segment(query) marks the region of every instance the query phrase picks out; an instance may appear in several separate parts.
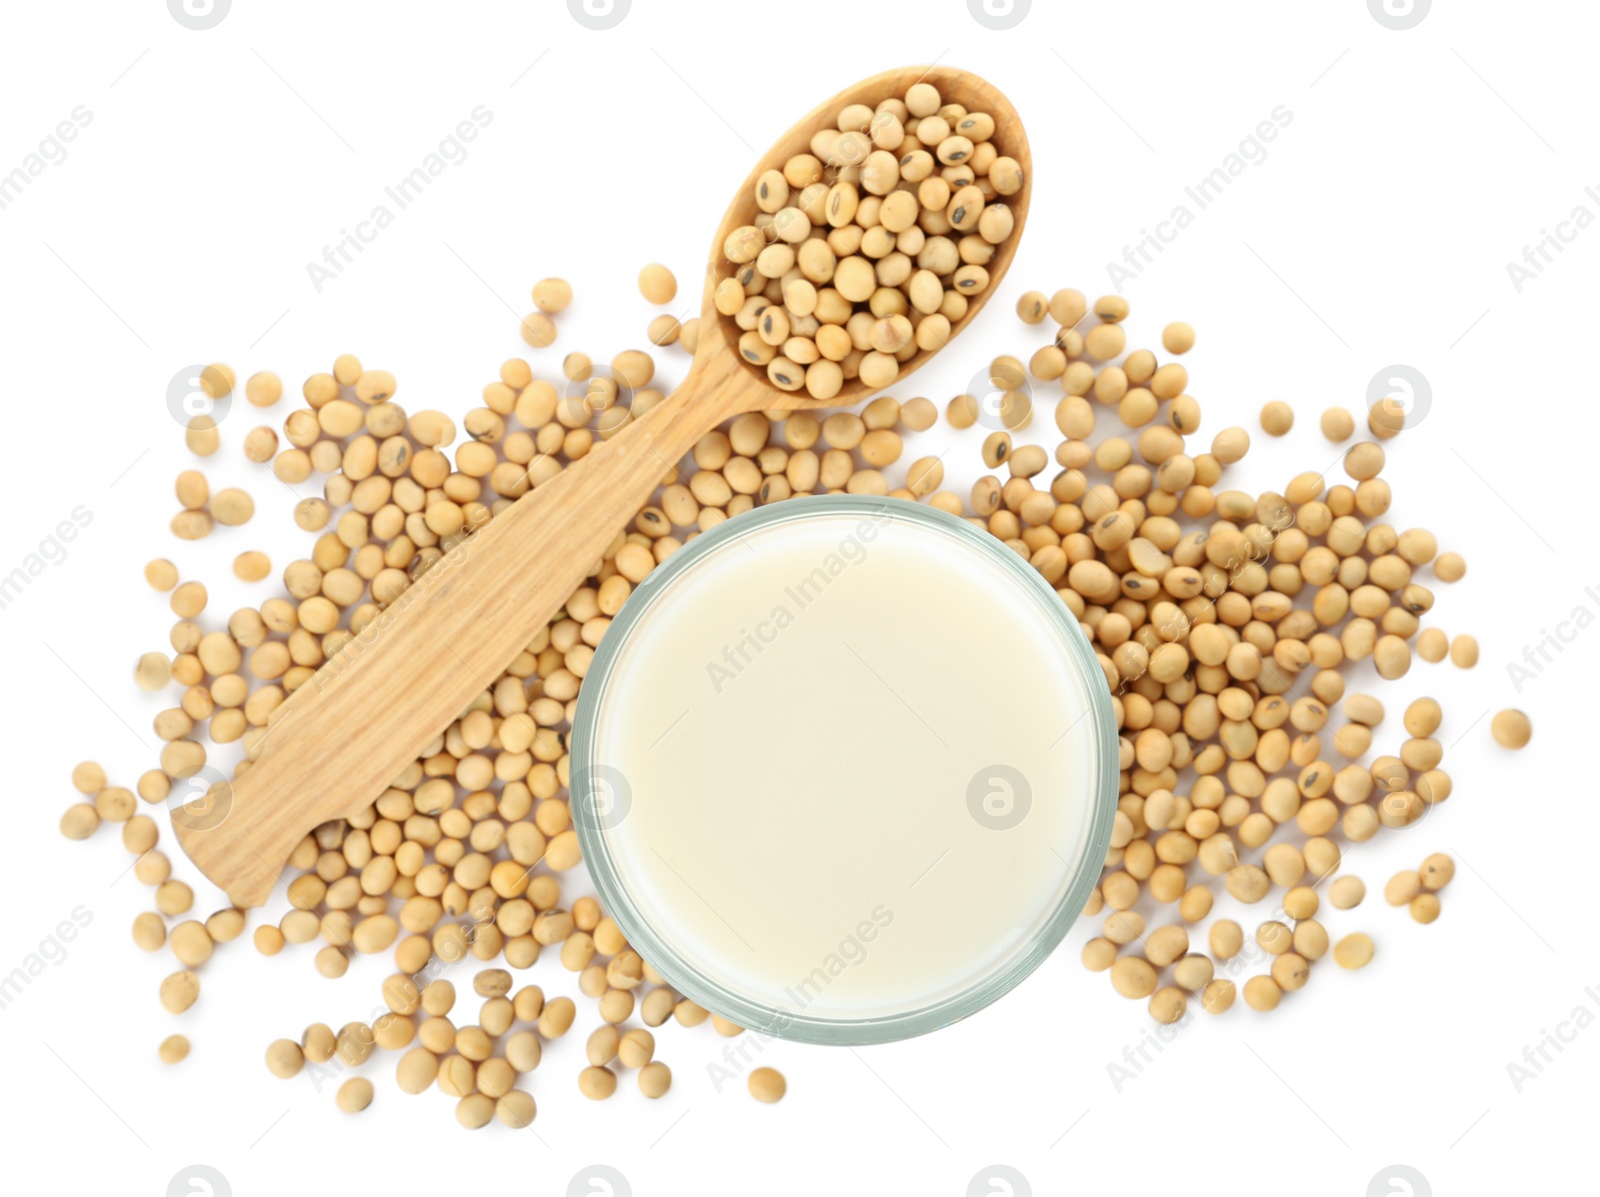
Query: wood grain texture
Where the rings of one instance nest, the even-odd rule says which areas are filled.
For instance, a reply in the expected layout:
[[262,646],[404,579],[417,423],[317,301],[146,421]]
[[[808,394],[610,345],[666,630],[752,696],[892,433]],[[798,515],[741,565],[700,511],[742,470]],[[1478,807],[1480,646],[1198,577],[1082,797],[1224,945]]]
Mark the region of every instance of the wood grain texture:
[[[242,907],[263,904],[297,842],[318,824],[363,810],[498,676],[599,564],[607,548],[702,435],[740,411],[854,405],[874,392],[851,379],[837,397],[824,403],[772,389],[763,371],[742,360],[711,300],[716,282],[732,271],[721,250],[729,232],[755,219],[754,181],[767,166],[807,150],[811,136],[850,102],[876,103],[923,80],[938,88],[943,99],[994,116],[996,147],[1022,164],[1024,188],[1011,200],[1017,227],[988,266],[992,283],[952,328],[952,337],[972,321],[1007,272],[1020,240],[1031,196],[1032,163],[1020,118],[998,89],[974,76],[949,67],[911,67],[865,79],[817,107],[783,137],[750,173],[714,236],[706,273],[700,336],[691,370],[671,396],[516,502],[449,554],[278,708],[253,763],[235,782],[211,796],[223,818],[174,819],[175,835],[195,865]],[[901,367],[902,378],[934,353],[923,350]]]

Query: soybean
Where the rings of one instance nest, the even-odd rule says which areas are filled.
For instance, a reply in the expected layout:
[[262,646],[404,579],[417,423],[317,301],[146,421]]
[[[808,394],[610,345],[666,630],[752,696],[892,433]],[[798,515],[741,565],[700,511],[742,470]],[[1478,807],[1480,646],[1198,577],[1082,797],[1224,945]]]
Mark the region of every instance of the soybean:
[[747,1081],[747,1086],[750,1093],[756,1100],[768,1104],[778,1103],[786,1094],[787,1087],[785,1077],[776,1069],[764,1066],[752,1070]]
[[1263,430],[1273,437],[1280,437],[1288,433],[1293,426],[1294,416],[1292,408],[1284,401],[1271,401],[1264,406],[1260,413],[1260,424]]
[[1532,733],[1531,720],[1524,712],[1514,709],[1506,709],[1496,713],[1491,722],[1491,731],[1494,739],[1502,747],[1518,751],[1530,742]]
[[345,1081],[339,1088],[336,1095],[336,1104],[341,1111],[348,1113],[355,1113],[365,1110],[373,1101],[374,1091],[371,1081],[364,1077],[352,1077]]
[[190,1054],[190,1042],[184,1035],[172,1035],[163,1040],[158,1049],[158,1057],[163,1063],[171,1065],[183,1061]]
[[1370,963],[1374,953],[1374,943],[1366,933],[1357,932],[1348,935],[1338,941],[1333,950],[1335,962],[1341,967],[1347,969],[1359,969]]

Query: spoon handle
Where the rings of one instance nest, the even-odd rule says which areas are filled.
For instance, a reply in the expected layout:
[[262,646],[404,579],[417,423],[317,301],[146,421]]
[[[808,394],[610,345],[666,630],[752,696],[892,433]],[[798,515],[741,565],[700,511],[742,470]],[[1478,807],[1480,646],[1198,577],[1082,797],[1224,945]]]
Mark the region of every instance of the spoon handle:
[[510,506],[422,575],[276,711],[252,765],[230,785],[215,786],[207,802],[174,809],[174,833],[195,865],[242,907],[262,904],[300,838],[325,821],[353,815],[374,801],[518,655],[601,562],[607,548],[703,434],[736,411],[740,388],[730,370],[715,368],[693,372],[683,387]]

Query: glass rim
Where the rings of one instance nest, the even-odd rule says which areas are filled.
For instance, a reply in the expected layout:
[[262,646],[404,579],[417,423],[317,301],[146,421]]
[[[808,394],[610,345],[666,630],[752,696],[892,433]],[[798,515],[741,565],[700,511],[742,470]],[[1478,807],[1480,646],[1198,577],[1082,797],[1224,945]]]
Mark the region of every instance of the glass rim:
[[[602,638],[580,691],[571,733],[569,799],[583,857],[603,905],[633,947],[678,993],[750,1031],[799,1042],[854,1046],[912,1038],[967,1017],[1011,991],[1050,956],[1087,903],[1098,880],[1109,845],[1118,795],[1118,737],[1112,705],[1098,660],[1076,617],[1042,575],[1010,547],[954,515],[903,499],[839,494],[803,496],[740,513],[688,542],[638,583]],[[611,850],[605,816],[594,811],[594,778],[608,767],[595,758],[599,720],[616,664],[635,630],[671,583],[728,543],[758,529],[790,522],[845,515],[907,520],[973,546],[1031,593],[1052,623],[1080,676],[1097,753],[1087,764],[1094,771],[1085,790],[1094,804],[1086,823],[1086,835],[1074,874],[1038,929],[1008,959],[952,993],[907,1010],[858,1018],[825,1017],[759,1002],[720,983],[672,948],[637,904]]]

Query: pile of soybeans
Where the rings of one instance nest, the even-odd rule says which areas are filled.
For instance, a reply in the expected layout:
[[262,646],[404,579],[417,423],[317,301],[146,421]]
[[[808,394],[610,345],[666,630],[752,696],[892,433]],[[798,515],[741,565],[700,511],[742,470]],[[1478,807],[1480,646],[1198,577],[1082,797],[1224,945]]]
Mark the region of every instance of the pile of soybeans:
[[[1202,414],[1182,359],[1196,339],[1188,324],[1167,324],[1158,349],[1128,345],[1123,298],[1029,292],[1016,306],[1023,323],[1050,331],[1030,358],[994,357],[988,395],[873,399],[857,411],[746,413],[702,438],[555,616],[365,812],[318,828],[293,852],[279,909],[198,911],[143,804],[183,818],[251,765],[284,699],[419,579],[504,510],[664,398],[652,353],[629,349],[600,369],[585,353],[552,351],[571,286],[545,279],[521,330],[540,362],[509,358],[464,416],[402,407],[396,377],[347,355],[305,380],[293,409],[230,447],[292,487],[320,479],[322,492],[292,505],[309,547],[281,569],[242,541],[234,573],[271,593],[229,614],[209,609],[206,585],[159,558],[145,572],[176,616],[165,648],[131,654],[137,686],[174,697],[155,720],[161,758],[128,788],[85,761],[60,828],[79,841],[116,822],[152,902],[131,921],[136,945],[176,966],[154,989],[172,1016],[195,1004],[214,954],[250,932],[257,952],[340,979],[355,953],[392,958],[379,1018],[262,1037],[268,1068],[280,1078],[329,1061],[391,1070],[404,1093],[443,1092],[463,1126],[530,1124],[543,1045],[575,1027],[578,1004],[526,980],[544,955],[547,985],[567,973],[598,1014],[581,1071],[548,1087],[606,1100],[628,1072],[645,1098],[661,1098],[673,1081],[655,1041],[665,1024],[744,1032],[671,990],[586,891],[567,792],[570,717],[597,646],[634,587],[690,539],[757,506],[837,490],[925,502],[976,524],[1022,556],[1055,588],[1095,647],[1121,732],[1121,789],[1111,850],[1085,917],[1105,918],[1082,960],[1163,1023],[1231,1008],[1245,930],[1228,918],[1209,922],[1215,887],[1270,912],[1251,935],[1271,965],[1240,985],[1249,1008],[1269,1011],[1323,964],[1360,968],[1374,956],[1374,938],[1358,930],[1331,944],[1318,907],[1359,905],[1366,886],[1341,869],[1349,846],[1414,822],[1451,795],[1433,699],[1410,703],[1387,752],[1373,754],[1386,709],[1376,696],[1346,693],[1344,666],[1371,658],[1381,680],[1406,675],[1415,656],[1471,668],[1477,643],[1426,627],[1437,583],[1461,579],[1466,563],[1425,530],[1394,528],[1383,443],[1403,431],[1404,409],[1380,400],[1335,477],[1305,471],[1272,490],[1230,487],[1252,438],[1238,426],[1201,438]],[[804,161],[761,176],[761,221],[729,239],[735,272],[715,298],[745,357],[780,387],[827,399],[847,377],[885,386],[918,348],[936,347],[988,279],[981,264],[1012,228],[1003,198],[1021,183],[984,139],[993,122],[921,94],[842,118],[819,145],[825,157],[854,137],[862,162],[817,194]],[[195,465],[177,477],[174,536],[246,538],[257,504],[241,489],[210,490],[204,463],[229,447],[209,416],[186,430]],[[964,494],[945,488],[942,456],[906,451],[939,420],[940,410],[989,470]],[[1385,897],[1431,923],[1455,866],[1437,853],[1388,882]],[[694,352],[700,322],[659,314],[647,332],[657,353]],[[243,382],[243,398],[265,414],[285,397],[279,377],[262,371]],[[639,275],[645,299],[666,306],[678,293],[671,271],[653,264]],[[1520,749],[1532,732],[1524,715],[1503,711],[1492,726],[1503,746]],[[354,1074],[339,1091],[339,1108],[354,1113],[374,1100],[372,1082]],[[213,400],[234,394],[236,374],[219,363],[199,378]],[[765,1067],[747,1079],[756,1099],[779,1101],[785,1078]],[[1321,416],[1323,437],[1345,443],[1358,421],[1337,407]],[[1288,431],[1294,412],[1275,402],[1260,417],[1269,435]],[[173,1034],[158,1053],[176,1065],[190,1046]],[[338,1005],[368,1011],[372,1001],[338,992]],[[284,488],[265,478],[262,492],[276,510]],[[1051,450],[1028,437],[1053,421]],[[469,998],[450,977],[472,969]]]

